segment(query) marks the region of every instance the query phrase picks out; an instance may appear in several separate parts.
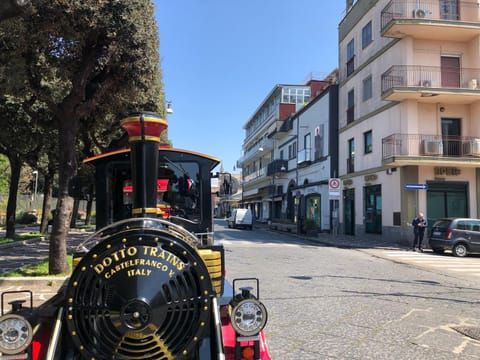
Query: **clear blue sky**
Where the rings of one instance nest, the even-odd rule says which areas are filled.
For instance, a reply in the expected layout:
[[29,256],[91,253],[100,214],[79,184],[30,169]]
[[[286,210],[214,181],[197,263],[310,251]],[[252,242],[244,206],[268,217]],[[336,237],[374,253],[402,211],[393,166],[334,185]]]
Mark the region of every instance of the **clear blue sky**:
[[247,0],[238,1],[220,0],[155,0],[156,14],[160,35],[160,53],[166,99],[172,102],[174,113],[168,116],[169,136],[175,147],[193,150],[220,158],[225,171],[232,172],[237,160],[242,156],[242,146],[245,133],[243,126],[276,84],[302,84],[312,71],[316,76],[325,76],[338,66],[338,25],[344,14],[346,1],[342,0]]

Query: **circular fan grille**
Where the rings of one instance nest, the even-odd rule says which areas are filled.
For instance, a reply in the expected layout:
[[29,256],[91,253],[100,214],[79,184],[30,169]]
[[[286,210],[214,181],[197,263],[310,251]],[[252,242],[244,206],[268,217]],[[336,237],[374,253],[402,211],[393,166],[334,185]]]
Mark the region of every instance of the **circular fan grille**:
[[160,359],[189,358],[193,354],[198,343],[204,336],[209,324],[212,289],[211,281],[204,263],[195,250],[185,242],[173,236],[167,231],[155,229],[135,229],[121,232],[105,239],[85,255],[72,274],[67,290],[67,322],[69,331],[74,342],[84,358],[111,359]]

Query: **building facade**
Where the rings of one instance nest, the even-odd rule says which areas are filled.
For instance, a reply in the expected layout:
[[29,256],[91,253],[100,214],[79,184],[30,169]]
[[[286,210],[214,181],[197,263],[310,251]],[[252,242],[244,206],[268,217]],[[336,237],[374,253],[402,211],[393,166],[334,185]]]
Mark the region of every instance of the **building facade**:
[[480,163],[480,122],[477,118],[480,108],[480,1],[424,0],[359,0],[354,2],[347,0],[347,11],[339,27],[339,135],[340,173],[342,180],[342,200],[340,206],[341,231],[347,234],[375,233],[389,235],[398,240],[411,241],[411,222],[417,211],[425,212],[430,225],[438,218],[446,216],[479,217]]
[[[330,222],[326,219],[331,209],[322,204],[329,201],[324,188],[333,169],[328,162],[332,159],[331,151],[335,151],[334,159],[338,157],[337,136],[332,136],[331,129],[337,131],[338,97],[337,75],[336,71],[323,80],[308,80],[305,85],[276,85],[244,126],[246,135],[243,146],[244,155],[236,164],[242,169],[243,205],[252,209],[254,215],[258,221],[267,222],[282,221],[300,225],[299,219],[310,218],[321,228],[328,230]],[[335,122],[333,127],[329,124],[333,117]]]

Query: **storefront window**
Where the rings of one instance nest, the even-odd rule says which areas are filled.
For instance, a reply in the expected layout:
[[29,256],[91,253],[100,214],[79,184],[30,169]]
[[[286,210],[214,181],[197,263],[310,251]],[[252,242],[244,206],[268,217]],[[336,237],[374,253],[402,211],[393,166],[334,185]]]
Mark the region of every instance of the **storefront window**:
[[321,222],[320,223],[321,215],[321,199],[319,195],[311,195],[306,198],[306,218],[314,221],[316,225],[320,228]]

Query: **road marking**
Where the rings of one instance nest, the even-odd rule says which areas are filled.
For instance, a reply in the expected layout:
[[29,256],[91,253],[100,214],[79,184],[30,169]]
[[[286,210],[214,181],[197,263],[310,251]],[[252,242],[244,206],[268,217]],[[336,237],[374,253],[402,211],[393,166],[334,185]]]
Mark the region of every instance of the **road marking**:
[[285,247],[301,247],[301,245],[297,244],[281,242],[276,242],[268,241],[270,242],[257,241],[235,240],[219,239],[221,240],[216,240],[216,243],[225,245],[226,246],[249,247],[280,247],[278,246]]
[[441,268],[442,270],[453,271],[457,273],[467,273],[470,275],[480,276],[480,259],[476,258],[459,258],[447,255],[437,255],[429,252],[421,253],[415,253],[404,251],[384,251],[386,256],[401,262],[413,264],[421,266],[436,268]]

